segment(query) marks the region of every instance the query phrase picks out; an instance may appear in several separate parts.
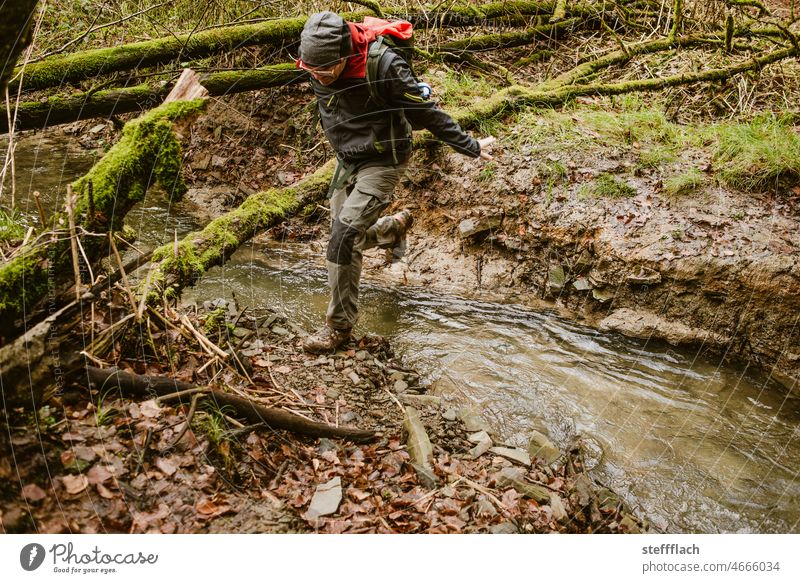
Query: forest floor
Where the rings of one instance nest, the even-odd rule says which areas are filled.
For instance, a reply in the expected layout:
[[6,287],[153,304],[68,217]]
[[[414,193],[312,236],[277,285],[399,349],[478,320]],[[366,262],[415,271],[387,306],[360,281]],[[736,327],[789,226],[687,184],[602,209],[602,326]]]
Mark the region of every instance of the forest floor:
[[[450,408],[438,396],[428,395],[417,373],[402,366],[382,337],[366,336],[334,355],[318,357],[304,353],[300,345],[307,332],[271,311],[241,314],[232,304],[210,301],[194,322],[220,345],[226,336],[240,346],[246,373],[215,365],[202,366],[209,356],[170,329],[154,336],[152,347],[134,337],[124,353],[149,352],[147,359],[121,358],[120,367],[133,372],[162,375],[202,385],[213,381],[258,403],[287,410],[325,423],[375,430],[377,439],[362,445],[327,438],[313,439],[238,422],[227,407],[205,401],[192,415],[188,401],[132,401],[111,390],[90,395],[76,384],[33,416],[17,413],[11,417],[9,435],[2,436],[0,518],[4,532],[77,533],[103,532],[220,533],[308,532],[346,533],[575,532],[639,532],[644,526],[613,492],[594,483],[586,472],[579,440],[563,453],[541,434],[533,433],[530,449],[508,448],[495,441],[487,423],[474,410]],[[433,456],[427,469],[414,464],[414,444],[428,441]],[[168,347],[173,365],[156,363],[155,345]]]
[[[258,313],[228,304],[211,303],[189,316],[214,342],[235,346],[247,363],[244,371],[211,363],[200,347],[167,328],[151,339],[133,332],[115,347],[119,366],[136,373],[165,375],[196,384],[219,383],[262,404],[285,408],[314,420],[378,431],[371,444],[307,438],[262,427],[243,426],[225,407],[205,403],[191,416],[189,400],[137,402],[73,385],[35,414],[10,412],[8,432],[0,433],[0,523],[2,532],[630,532],[652,528],[587,473],[579,441],[563,452],[535,433],[529,451],[501,447],[477,412],[449,407],[397,359],[384,339],[367,335],[332,357],[305,355],[300,347],[305,329],[268,310]],[[404,261],[387,267],[382,251],[368,253],[364,275],[390,285],[419,285],[447,292],[549,307],[601,329],[688,346],[760,365],[789,390],[797,390],[800,371],[797,322],[800,297],[800,139],[796,111],[760,101],[776,85],[800,87],[795,63],[765,81],[754,75],[688,96],[679,89],[654,98],[581,98],[558,110],[533,109],[487,120],[473,133],[498,136],[492,163],[470,160],[443,149],[416,152],[390,212],[409,207],[417,218]],[[187,203],[200,218],[214,217],[267,187],[291,185],[332,156],[313,119],[310,90],[299,87],[211,100],[209,112],[198,120],[186,142]],[[435,90],[448,109],[491,95],[497,88],[484,78],[441,70],[429,73]],[[319,205],[263,235],[270,239],[307,241],[323,259],[329,217]],[[115,124],[89,121],[64,129],[89,149],[114,142]],[[431,468],[414,467],[409,444],[423,426],[433,450]],[[548,65],[531,69],[531,82],[554,75]],[[733,119],[745,100],[753,113],[746,122]],[[408,405],[419,411],[421,424],[404,422]],[[679,58],[691,63],[704,57],[685,50]],[[669,70],[674,61],[638,65]],[[108,302],[125,304],[121,294]]]

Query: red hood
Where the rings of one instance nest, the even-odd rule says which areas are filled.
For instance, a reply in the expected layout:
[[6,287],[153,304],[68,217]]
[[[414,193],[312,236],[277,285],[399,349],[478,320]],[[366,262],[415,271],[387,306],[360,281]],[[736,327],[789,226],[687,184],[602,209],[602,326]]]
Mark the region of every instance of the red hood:
[[366,77],[366,65],[368,45],[376,38],[376,34],[374,30],[365,29],[362,25],[356,23],[348,22],[350,28],[352,43],[352,52],[340,77],[349,79]]

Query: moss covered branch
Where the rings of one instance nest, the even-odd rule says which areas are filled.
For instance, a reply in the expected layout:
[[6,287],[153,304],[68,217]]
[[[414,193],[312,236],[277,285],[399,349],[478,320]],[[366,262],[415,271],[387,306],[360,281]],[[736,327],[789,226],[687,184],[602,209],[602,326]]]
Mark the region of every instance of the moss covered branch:
[[[16,109],[16,130],[38,129],[95,117],[107,118],[112,115],[117,115],[151,108],[163,101],[171,89],[171,85],[162,86],[142,84],[137,86],[74,94],[66,96],[51,96],[45,101],[21,102]],[[219,72],[207,75],[200,81],[213,97],[271,87],[278,87],[295,83],[304,79],[306,74],[297,70],[293,62],[246,71]],[[8,118],[5,107],[0,107],[0,133],[8,131]]]
[[[149,186],[156,182],[174,196],[181,196],[185,190],[181,170],[181,146],[173,125],[185,121],[203,109],[204,100],[168,102],[129,123],[123,129],[121,139],[90,171],[72,185],[78,199],[74,211],[78,226],[87,234],[81,236],[81,243],[90,261],[98,260],[106,250],[106,238],[91,235],[120,229],[125,216],[132,206],[143,199]],[[0,333],[5,337],[11,337],[29,321],[37,303],[71,281],[69,239],[65,233],[54,232],[18,250],[14,257],[0,266]]]
[[434,48],[431,52],[438,53],[448,53],[456,55],[466,52],[480,52],[527,45],[540,40],[552,40],[561,38],[565,32],[571,31],[581,23],[581,18],[572,18],[553,24],[549,24],[536,27],[523,31],[489,34],[448,42]]
[[173,298],[187,285],[191,284],[211,267],[222,264],[235,250],[255,235],[275,225],[294,214],[302,207],[323,197],[333,174],[334,162],[330,161],[312,174],[300,180],[297,184],[283,188],[275,188],[255,194],[249,197],[236,209],[211,221],[202,231],[188,234],[176,246],[170,243],[154,251],[153,260],[155,266],[139,290],[143,293],[148,293],[148,301],[159,302],[161,297]]

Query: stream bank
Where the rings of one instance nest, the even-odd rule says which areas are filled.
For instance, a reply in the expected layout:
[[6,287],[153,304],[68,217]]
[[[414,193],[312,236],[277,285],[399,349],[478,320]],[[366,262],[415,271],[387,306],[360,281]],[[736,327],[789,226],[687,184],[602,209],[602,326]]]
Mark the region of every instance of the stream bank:
[[300,326],[270,310],[242,310],[229,301],[208,301],[195,317],[195,327],[219,345],[237,346],[245,369],[239,372],[209,360],[202,346],[187,341],[171,326],[144,339],[134,327],[120,339],[120,367],[140,374],[163,375],[201,385],[212,382],[260,404],[283,409],[330,424],[376,430],[377,438],[365,446],[324,438],[316,440],[238,422],[227,408],[207,401],[197,409],[185,399],[160,398],[138,402],[122,397],[117,389],[93,390],[90,401],[80,379],[33,416],[11,411],[8,434],[2,434],[0,521],[4,532],[77,533],[97,532],[224,533],[303,532],[355,533],[566,532],[639,532],[643,525],[614,493],[594,484],[586,473],[580,442],[562,452],[540,433],[532,431],[529,448],[506,447],[476,411],[446,406],[440,396],[428,395],[419,375],[395,360],[387,340],[368,334],[335,355],[318,357],[305,354],[299,346],[306,333]]

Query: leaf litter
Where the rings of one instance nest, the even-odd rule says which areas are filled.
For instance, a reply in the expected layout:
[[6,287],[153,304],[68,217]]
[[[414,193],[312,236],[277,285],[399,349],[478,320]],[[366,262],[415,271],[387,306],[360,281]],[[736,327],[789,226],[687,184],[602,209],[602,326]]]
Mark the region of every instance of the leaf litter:
[[[368,335],[338,354],[316,357],[302,352],[303,329],[273,312],[240,317],[236,326],[250,328],[256,338],[236,346],[246,364],[247,375],[216,362],[199,372],[205,359],[200,347],[174,334],[162,344],[173,356],[172,364],[152,348],[147,360],[120,358],[119,367],[136,373],[181,377],[201,387],[210,383],[264,405],[282,408],[319,422],[376,431],[377,438],[366,445],[325,438],[317,439],[245,424],[225,409],[206,402],[186,426],[190,397],[179,400],[137,402],[110,394],[105,405],[119,412],[100,425],[84,388],[75,385],[56,397],[53,408],[61,415],[52,425],[31,433],[23,411],[13,411],[9,420],[12,438],[0,443],[5,459],[13,451],[21,483],[10,480],[0,496],[0,518],[4,532],[121,532],[162,533],[319,532],[324,533],[623,532],[645,528],[616,497],[605,503],[582,467],[580,447],[571,448],[555,466],[534,459],[530,467],[487,451],[473,460],[470,433],[460,419],[444,415],[445,405],[414,402],[433,447],[429,463],[437,485],[426,489],[406,448],[400,399],[426,393],[418,374],[403,367],[384,338]],[[546,489],[548,497],[539,501],[496,479],[504,468],[515,467],[525,483]],[[224,344],[227,327],[223,321],[217,333],[208,332],[212,341]],[[195,327],[200,328],[209,316],[201,313]]]

